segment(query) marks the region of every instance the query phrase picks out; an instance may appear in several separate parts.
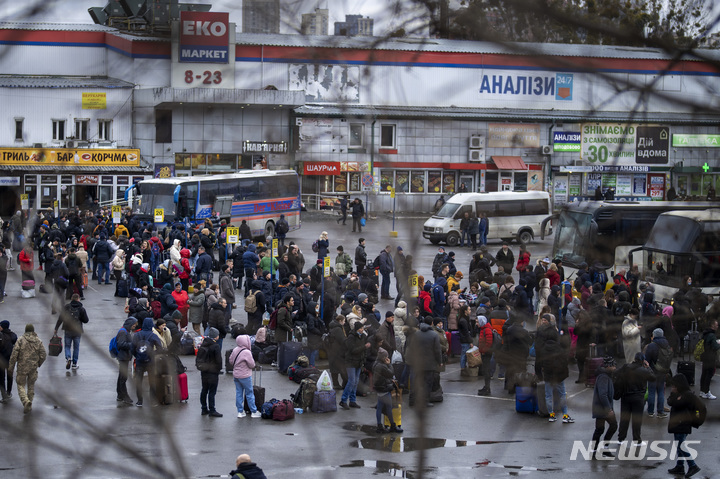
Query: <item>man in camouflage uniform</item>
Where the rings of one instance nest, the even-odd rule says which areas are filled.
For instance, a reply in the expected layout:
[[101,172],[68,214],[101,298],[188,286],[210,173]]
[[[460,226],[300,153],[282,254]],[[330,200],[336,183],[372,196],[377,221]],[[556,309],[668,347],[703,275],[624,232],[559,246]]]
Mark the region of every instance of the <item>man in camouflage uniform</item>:
[[37,335],[32,324],[27,324],[25,328],[25,333],[20,337],[16,343],[9,361],[8,369],[11,376],[17,363],[17,373],[16,380],[18,395],[24,407],[24,411],[27,415],[32,409],[32,403],[34,396],[34,385],[38,377],[38,368],[46,361],[47,354],[42,342]]

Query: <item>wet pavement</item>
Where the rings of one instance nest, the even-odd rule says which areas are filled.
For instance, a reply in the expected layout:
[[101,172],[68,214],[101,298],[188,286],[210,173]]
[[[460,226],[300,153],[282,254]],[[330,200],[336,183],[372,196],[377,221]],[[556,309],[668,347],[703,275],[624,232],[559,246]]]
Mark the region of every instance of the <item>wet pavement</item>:
[[[592,391],[574,383],[577,367],[570,365],[571,378],[566,381],[570,413],[576,420],[575,424],[551,423],[537,416],[515,413],[514,398],[502,390],[501,381],[493,378],[491,397],[476,396],[483,379],[461,377],[456,358],[441,375],[445,401],[426,411],[423,425],[404,394],[402,434],[375,434],[375,395],[357,398],[362,408],[323,414],[304,413],[287,422],[236,417],[232,376],[221,374],[216,403],[224,418],[201,417],[199,402],[200,378],[192,356],[180,357],[188,369],[190,401],[170,406],[118,407],[115,400],[116,362],[107,354],[108,342],[122,324],[124,299],[113,297],[114,287],[91,283],[85,304],[91,318],[82,341],[78,371],[66,371],[63,357],[50,357],[41,369],[32,414],[24,415],[15,391],[9,404],[0,405],[0,478],[56,477],[61,478],[198,478],[223,477],[233,468],[236,455],[248,452],[269,477],[371,477],[441,478],[562,477],[580,474],[588,478],[649,478],[668,477],[666,470],[674,465],[670,460],[590,461],[570,458],[574,440],[589,441],[595,424],[590,411]],[[9,274],[6,302],[0,306],[0,313],[20,335],[30,321],[46,345],[55,323],[46,294],[27,300],[20,299],[19,270]],[[370,221],[362,235],[368,239],[368,256],[372,258],[387,244],[401,244],[414,258],[427,277],[436,248],[418,237],[422,220],[397,220],[398,239],[389,239],[390,220]],[[295,237],[305,251],[308,266],[314,258],[309,246],[322,230],[330,232],[331,252],[340,242],[352,254],[358,236],[321,215],[313,215]],[[689,438],[700,441],[698,463],[704,470],[695,477],[712,477],[720,465],[716,452],[719,410],[718,402],[709,402],[709,421]],[[288,398],[298,386],[266,365],[261,379],[267,398]],[[667,419],[643,418],[643,440],[668,440]],[[531,245],[533,259],[549,254],[550,240]],[[460,271],[469,263],[470,252],[456,248]],[[380,301],[381,313],[392,307],[391,301]],[[233,315],[244,323],[245,314],[240,307]]]

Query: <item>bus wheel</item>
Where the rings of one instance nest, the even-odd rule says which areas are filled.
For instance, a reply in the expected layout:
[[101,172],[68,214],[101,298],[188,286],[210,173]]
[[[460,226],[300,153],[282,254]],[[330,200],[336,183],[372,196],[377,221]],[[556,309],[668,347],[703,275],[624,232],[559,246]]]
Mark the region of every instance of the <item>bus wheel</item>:
[[522,244],[526,245],[530,243],[532,241],[533,237],[532,232],[529,230],[524,230],[519,233],[518,237],[518,241]]
[[264,231],[265,231],[264,236],[265,234],[264,239],[268,237],[274,237],[275,235],[275,226],[273,222],[272,221],[268,221],[265,226]]
[[446,240],[447,245],[451,247],[457,246],[459,243],[460,237],[457,232],[452,232],[447,235]]

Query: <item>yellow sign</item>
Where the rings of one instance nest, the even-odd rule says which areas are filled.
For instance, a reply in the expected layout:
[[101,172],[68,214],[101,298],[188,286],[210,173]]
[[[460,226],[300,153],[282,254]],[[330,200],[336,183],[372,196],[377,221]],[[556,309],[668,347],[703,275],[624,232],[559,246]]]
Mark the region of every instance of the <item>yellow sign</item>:
[[418,275],[416,274],[412,274],[414,275],[410,275],[409,280],[410,293],[411,297],[416,298],[417,298],[419,294],[418,281]]
[[58,217],[59,215],[59,201],[57,200],[56,199],[53,203],[54,213],[55,217]]
[[82,92],[82,109],[106,109],[107,105],[106,92],[98,92],[94,93],[86,92]]
[[390,196],[391,198],[395,198],[395,188],[391,187],[390,188]]
[[275,237],[272,241],[272,256],[273,258],[278,256],[278,252],[279,240],[276,238]]
[[227,243],[230,244],[237,244],[239,241],[239,228],[237,227],[229,227],[226,229]]
[[29,195],[27,194],[21,194],[21,209],[25,210],[28,209],[29,209]]
[[158,208],[154,209],[154,222],[156,223],[160,223],[164,222],[164,209],[162,208]]
[[122,210],[121,206],[117,205],[113,205],[111,208],[112,214],[113,223],[118,224],[120,223],[121,219],[121,214]]
[[0,148],[0,165],[41,165],[64,166],[140,166],[140,149],[83,149],[47,148]]
[[324,257],[323,264],[324,268],[323,275],[325,277],[329,277],[330,275],[330,269],[331,259],[329,255]]

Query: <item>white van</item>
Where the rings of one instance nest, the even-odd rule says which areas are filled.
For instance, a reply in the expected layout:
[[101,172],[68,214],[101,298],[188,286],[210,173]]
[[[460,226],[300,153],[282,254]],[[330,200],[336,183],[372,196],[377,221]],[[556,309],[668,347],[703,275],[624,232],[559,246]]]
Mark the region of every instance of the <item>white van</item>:
[[466,212],[477,215],[484,212],[488,216],[489,226],[488,239],[501,239],[509,242],[516,238],[522,244],[528,244],[540,230],[540,223],[551,214],[549,193],[541,191],[522,192],[463,193],[452,196],[440,210],[425,222],[423,229],[423,237],[430,240],[434,245],[444,241],[449,246],[455,246],[459,244],[461,237],[460,222]]

